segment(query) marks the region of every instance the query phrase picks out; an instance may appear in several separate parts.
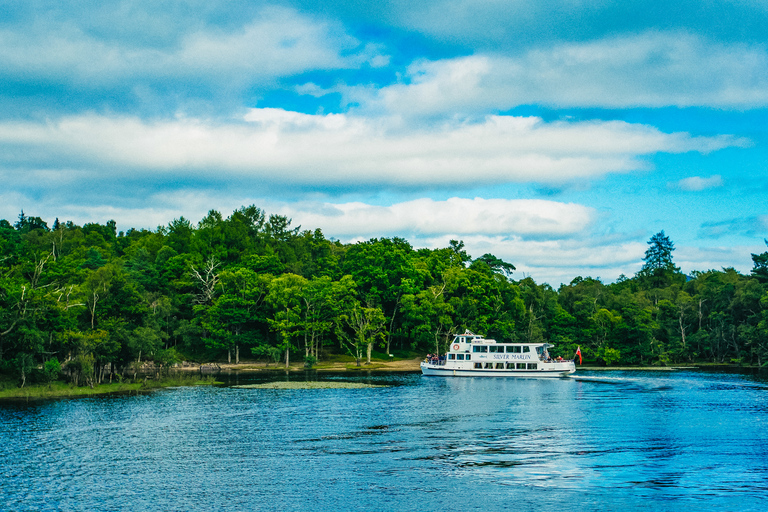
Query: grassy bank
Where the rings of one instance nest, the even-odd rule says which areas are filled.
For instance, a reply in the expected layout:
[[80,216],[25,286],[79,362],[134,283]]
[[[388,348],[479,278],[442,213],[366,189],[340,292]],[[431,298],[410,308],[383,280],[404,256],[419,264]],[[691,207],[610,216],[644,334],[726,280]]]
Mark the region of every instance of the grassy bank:
[[0,399],[33,399],[82,397],[120,393],[136,393],[149,391],[162,388],[184,386],[218,384],[212,377],[201,378],[194,375],[182,375],[170,376],[156,380],[138,380],[134,382],[123,382],[103,383],[92,387],[86,386],[79,386],[59,381],[55,381],[49,384],[39,384],[31,385],[20,388],[14,385],[4,385],[0,391]]

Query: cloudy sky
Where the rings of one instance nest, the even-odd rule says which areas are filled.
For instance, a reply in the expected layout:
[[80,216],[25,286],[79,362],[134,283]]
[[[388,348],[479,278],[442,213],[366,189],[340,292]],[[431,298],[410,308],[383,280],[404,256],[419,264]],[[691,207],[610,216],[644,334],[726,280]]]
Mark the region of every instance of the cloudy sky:
[[610,280],[637,272],[650,236],[663,229],[676,244],[675,261],[686,272],[731,266],[748,273],[751,252],[763,252],[768,234],[768,3],[764,0],[698,0],[617,2],[606,0],[353,0],[288,0],[232,2],[216,0],[4,0],[0,22],[0,217],[14,221],[21,210],[49,221],[101,222],[115,218],[120,229],[161,226],[182,215],[197,222],[212,208],[226,215],[239,206],[253,204],[344,242],[378,237],[405,236],[415,247],[444,247],[450,239],[462,239],[473,257],[489,252],[517,266],[516,278],[527,276],[557,286],[579,275]]

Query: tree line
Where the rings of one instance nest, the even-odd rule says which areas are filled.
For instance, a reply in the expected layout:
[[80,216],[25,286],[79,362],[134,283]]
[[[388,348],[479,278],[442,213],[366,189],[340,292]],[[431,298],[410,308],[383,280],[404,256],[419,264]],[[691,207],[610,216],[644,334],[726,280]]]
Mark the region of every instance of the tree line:
[[23,384],[31,373],[50,378],[64,364],[76,383],[99,383],[107,370],[150,362],[166,367],[182,359],[235,361],[256,356],[288,365],[297,359],[309,365],[336,354],[349,354],[360,362],[380,353],[407,357],[428,352],[444,352],[453,335],[466,329],[506,342],[549,342],[556,345],[550,352],[570,359],[579,345],[586,360],[600,364],[661,365],[699,362],[759,365],[768,364],[768,252],[752,256],[755,268],[746,276],[731,268],[695,272],[686,277],[672,261],[673,244],[663,231],[651,237],[641,272],[608,285],[592,277],[579,277],[556,290],[529,277],[514,280],[515,266],[488,253],[473,259],[459,240],[439,249],[415,249],[402,238],[378,238],[347,245],[327,238],[319,231],[291,227],[291,220],[248,205],[225,217],[213,209],[197,225],[182,217],[154,230],[134,229],[117,233],[115,221],[82,225],[56,220],[50,228],[44,220],[21,213],[15,224],[0,219],[0,371],[17,375]]

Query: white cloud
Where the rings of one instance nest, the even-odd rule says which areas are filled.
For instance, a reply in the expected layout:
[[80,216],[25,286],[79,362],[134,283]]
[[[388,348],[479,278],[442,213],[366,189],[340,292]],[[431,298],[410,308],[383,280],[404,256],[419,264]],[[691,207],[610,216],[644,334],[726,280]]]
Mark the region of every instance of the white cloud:
[[680,107],[701,106],[724,108],[748,108],[768,105],[768,53],[765,47],[713,42],[694,34],[651,31],[637,35],[625,35],[586,42],[566,43],[543,49],[533,49],[517,57],[485,54],[436,61],[418,60],[409,67],[402,82],[378,90],[367,87],[345,89],[350,101],[361,103],[363,110],[395,112],[408,116],[471,114],[509,109],[519,105],[539,104],[563,107],[596,107],[619,108],[676,106]]
[[451,198],[445,201],[422,199],[385,206],[377,206],[361,203],[333,204],[271,204],[268,209],[286,215],[303,228],[321,227],[325,236],[336,238],[347,244],[376,237],[402,236],[415,247],[446,248],[452,239],[462,240],[468,253],[474,258],[490,253],[517,266],[516,278],[531,276],[538,282],[548,282],[554,286],[562,282],[567,283],[577,275],[599,277],[608,280],[616,279],[620,274],[633,275],[640,267],[646,244],[639,241],[596,236],[594,232],[597,216],[595,209],[578,204],[542,200],[472,199]]
[[284,205],[278,208],[299,224],[306,226],[322,226],[327,233],[339,239],[346,237],[413,236],[423,238],[438,235],[453,237],[484,235],[507,238],[524,235],[544,236],[549,237],[577,233],[590,227],[596,215],[593,209],[581,205],[542,200],[474,199],[456,198],[440,201],[424,198],[387,206],[375,206],[362,203],[330,204],[302,204]]
[[517,268],[515,277],[531,276],[538,282],[547,282],[556,288],[561,283],[568,283],[576,276],[602,278],[605,282],[614,280],[622,274],[632,276],[640,267],[642,263],[641,259],[647,246],[643,242],[633,241],[617,241],[584,234],[580,236],[570,236],[549,240],[504,240],[485,237],[468,237],[463,239],[468,250],[474,257],[489,252],[506,261],[513,263]]
[[207,178],[222,182],[241,179],[297,185],[357,187],[375,185],[396,187],[476,185],[518,182],[559,183],[648,168],[642,157],[659,152],[678,153],[692,151],[705,152],[747,143],[729,136],[693,137],[684,133],[664,133],[652,127],[618,121],[562,122],[547,123],[534,117],[489,116],[477,123],[453,122],[434,128],[404,129],[389,118],[367,119],[343,114],[311,115],[277,109],[252,109],[243,121],[226,124],[188,118],[147,122],[136,118],[84,115],[61,118],[44,123],[0,121],[0,155],[10,161],[42,169],[48,161],[59,168],[63,162],[76,162],[85,168],[110,170],[111,175],[145,173],[148,179],[181,173],[187,176],[208,173]]
[[720,175],[714,175],[707,178],[696,176],[685,178],[670,184],[670,188],[675,188],[686,191],[700,191],[712,188],[722,187],[724,183]]
[[315,69],[345,68],[358,62],[356,58],[346,59],[340,56],[341,52],[353,49],[359,44],[356,40],[326,23],[318,23],[292,10],[276,8],[267,8],[262,11],[262,17],[245,26],[235,33],[214,33],[203,31],[187,36],[176,54],[169,55],[169,61],[178,62],[181,69],[190,69],[198,74],[215,75],[242,75],[246,78],[253,75],[280,76]]
[[753,264],[751,257],[751,253],[761,253],[765,251],[765,245],[740,246],[729,245],[725,246],[698,247],[694,246],[677,246],[674,255],[675,264],[685,273],[690,273],[694,271],[720,270],[724,268],[732,267],[744,274],[748,275],[751,271]]
[[[577,276],[598,277],[609,283],[623,274],[630,277],[640,270],[647,246],[645,242],[626,235],[606,237],[596,233],[596,211],[584,205],[540,200],[470,199],[453,198],[445,201],[422,199],[385,206],[378,206],[362,203],[302,203],[294,204],[258,202],[270,211],[286,215],[304,229],[321,228],[326,237],[334,237],[347,244],[376,237],[402,236],[415,247],[439,248],[448,246],[450,239],[462,240],[468,253],[475,258],[489,252],[516,266],[515,279],[530,276],[540,283],[546,282],[556,287],[561,283],[567,283]],[[750,269],[749,254],[757,249],[741,247],[695,247],[682,245],[675,253],[675,262],[686,272],[734,265],[744,273]]]
[[311,70],[348,68],[377,57],[371,47],[365,47],[360,55],[353,52],[360,43],[335,25],[316,20],[290,9],[270,7],[263,9],[254,20],[228,32],[210,27],[181,35],[175,45],[159,47],[95,37],[74,24],[44,23],[17,30],[0,30],[0,68],[4,69],[3,74],[19,77],[72,82],[87,87],[122,84],[126,79],[163,80],[175,78],[193,80],[189,85],[214,84],[224,87],[262,81]]

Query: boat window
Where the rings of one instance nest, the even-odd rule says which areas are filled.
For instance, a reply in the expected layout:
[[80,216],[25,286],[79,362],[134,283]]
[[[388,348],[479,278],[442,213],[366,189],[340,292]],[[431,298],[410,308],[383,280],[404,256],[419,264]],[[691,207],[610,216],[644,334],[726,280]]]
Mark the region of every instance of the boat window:
[[471,354],[466,354],[466,358],[464,359],[469,360],[471,359]]
[[449,353],[448,355],[448,359],[451,360],[455,359],[455,354]]
[[507,346],[506,349],[507,353],[520,353],[521,351],[521,347],[519,346]]
[[488,369],[492,369],[493,367],[493,363],[485,363],[485,368]]
[[489,348],[489,352],[492,353],[504,352],[504,347],[502,346],[490,346]]
[[515,363],[506,363],[507,370],[508,369],[515,369]]
[[474,366],[474,368],[479,369],[483,368],[482,367],[482,363],[475,363]]
[[530,347],[528,346],[524,346],[523,348],[523,352],[530,352]]
[[488,352],[488,346],[480,346],[476,345],[474,346],[473,347],[473,352],[477,352],[475,353],[482,352]]
[[464,360],[464,354],[456,354],[456,359],[459,360]]
[[504,369],[504,363],[496,363],[496,369]]
[[518,363],[516,364],[517,369],[526,369],[526,363]]
[[527,368],[530,370],[536,370],[537,368],[537,363],[528,363]]

